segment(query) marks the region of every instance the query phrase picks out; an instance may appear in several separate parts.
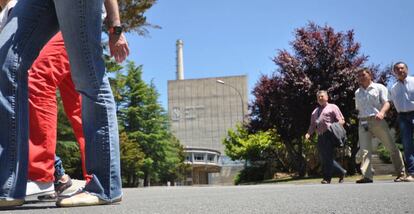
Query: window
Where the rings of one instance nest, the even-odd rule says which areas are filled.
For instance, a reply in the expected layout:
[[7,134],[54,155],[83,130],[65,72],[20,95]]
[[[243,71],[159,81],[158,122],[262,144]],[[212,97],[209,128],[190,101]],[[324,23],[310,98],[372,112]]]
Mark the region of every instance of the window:
[[194,154],[194,157],[195,161],[204,161],[204,154],[200,153],[196,154],[198,153]]
[[215,161],[215,155],[213,154],[208,154],[208,158],[207,156],[208,162],[210,162],[214,163]]

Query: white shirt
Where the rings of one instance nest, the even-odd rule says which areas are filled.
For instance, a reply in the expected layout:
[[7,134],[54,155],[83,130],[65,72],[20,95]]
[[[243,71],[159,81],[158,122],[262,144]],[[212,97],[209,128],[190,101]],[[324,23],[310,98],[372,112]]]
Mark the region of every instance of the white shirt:
[[373,82],[365,89],[362,87],[356,90],[355,95],[355,99],[356,109],[359,111],[358,116],[360,118],[364,118],[372,116],[375,116],[382,108],[384,104],[384,103],[389,101],[389,96],[387,88],[383,85],[378,83],[373,83]]
[[405,80],[402,82],[398,80],[397,81],[392,87],[391,90],[391,99],[398,113],[399,112],[407,112],[414,111],[414,77],[408,76],[407,76]]
[[0,32],[2,31],[8,20],[9,12],[16,4],[17,2],[17,0],[10,0],[7,4],[3,9],[0,14]]

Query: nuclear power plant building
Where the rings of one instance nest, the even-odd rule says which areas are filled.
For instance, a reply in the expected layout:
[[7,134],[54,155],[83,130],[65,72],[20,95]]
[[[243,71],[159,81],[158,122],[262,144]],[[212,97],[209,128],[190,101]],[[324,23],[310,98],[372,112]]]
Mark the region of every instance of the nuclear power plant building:
[[222,140],[227,134],[228,129],[234,129],[237,123],[243,122],[247,113],[247,78],[245,75],[235,76],[229,76],[195,79],[184,79],[184,74],[182,52],[183,41],[177,40],[177,79],[168,81],[168,110],[171,122],[171,128],[173,133],[185,148],[186,158],[186,163],[190,164],[192,169],[190,174],[187,177],[186,184],[190,185],[197,184],[231,184],[235,175],[244,165],[240,162],[231,160],[225,156]]

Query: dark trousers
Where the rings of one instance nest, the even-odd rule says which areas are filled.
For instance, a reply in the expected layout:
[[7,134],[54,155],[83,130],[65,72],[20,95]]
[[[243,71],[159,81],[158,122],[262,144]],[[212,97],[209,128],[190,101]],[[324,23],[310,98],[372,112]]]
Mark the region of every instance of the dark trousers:
[[331,180],[333,172],[334,173],[340,175],[345,174],[346,170],[341,167],[334,159],[334,148],[332,140],[333,140],[333,134],[328,131],[327,131],[322,134],[318,136],[318,142],[317,146],[321,163],[322,167],[323,179],[329,181]]
[[403,145],[404,151],[404,155],[406,163],[406,169],[409,175],[414,175],[414,145],[413,141],[414,117],[414,112],[410,112],[408,113],[399,113],[398,116],[398,122],[400,130],[401,140]]

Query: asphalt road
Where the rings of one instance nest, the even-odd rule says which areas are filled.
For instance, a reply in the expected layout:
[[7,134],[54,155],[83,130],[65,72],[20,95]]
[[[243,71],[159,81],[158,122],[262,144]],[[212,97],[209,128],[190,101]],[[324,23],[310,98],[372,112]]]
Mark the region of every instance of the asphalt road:
[[414,183],[394,183],[390,181],[381,181],[371,184],[360,184],[350,183],[325,185],[317,184],[274,184],[243,186],[170,187],[160,187],[124,189],[123,200],[120,204],[88,207],[64,208],[56,208],[54,203],[29,203],[12,210],[4,210],[0,213],[83,213],[87,214],[104,213],[112,214],[119,213],[166,213],[171,214],[180,213],[256,213],[357,213],[414,213]]

